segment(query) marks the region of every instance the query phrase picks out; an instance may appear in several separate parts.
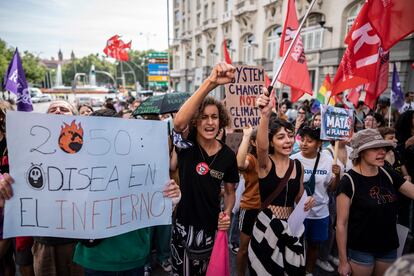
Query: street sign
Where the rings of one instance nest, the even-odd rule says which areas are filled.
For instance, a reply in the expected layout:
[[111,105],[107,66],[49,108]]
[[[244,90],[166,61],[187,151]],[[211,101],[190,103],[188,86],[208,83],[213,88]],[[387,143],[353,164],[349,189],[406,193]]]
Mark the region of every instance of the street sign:
[[149,53],[148,56],[150,58],[168,58],[168,53],[166,52],[151,52],[153,53]]
[[150,87],[153,86],[163,86],[167,87],[168,86],[168,82],[164,81],[166,82],[148,82],[148,84]]
[[164,71],[149,71],[148,74],[154,76],[168,76],[168,71],[166,70],[162,70]]
[[148,64],[148,69],[149,71],[166,70],[168,71],[168,64],[162,63],[161,64],[157,63],[152,63]]
[[148,81],[153,81],[157,82],[158,81],[168,81],[168,76],[161,76],[157,75],[159,76],[148,76]]

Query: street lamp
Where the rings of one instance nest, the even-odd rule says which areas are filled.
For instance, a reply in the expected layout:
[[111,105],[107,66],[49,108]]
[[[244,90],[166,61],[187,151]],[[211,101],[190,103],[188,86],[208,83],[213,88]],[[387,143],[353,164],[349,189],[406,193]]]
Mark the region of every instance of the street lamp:
[[145,71],[141,66],[130,60],[128,62],[132,63],[135,66],[143,73],[143,85],[145,88],[146,84],[146,73]]

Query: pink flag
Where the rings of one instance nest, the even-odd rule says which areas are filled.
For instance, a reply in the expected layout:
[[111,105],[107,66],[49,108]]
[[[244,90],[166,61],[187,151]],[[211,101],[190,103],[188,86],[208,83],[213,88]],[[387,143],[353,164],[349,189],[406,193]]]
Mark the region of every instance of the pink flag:
[[229,261],[228,241],[227,232],[223,230],[219,230],[216,237],[209,264],[207,270],[206,276],[230,276]]

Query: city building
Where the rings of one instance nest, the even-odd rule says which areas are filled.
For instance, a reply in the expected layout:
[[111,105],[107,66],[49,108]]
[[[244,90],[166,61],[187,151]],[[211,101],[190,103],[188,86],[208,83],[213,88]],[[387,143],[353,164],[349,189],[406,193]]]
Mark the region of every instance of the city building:
[[[173,0],[173,27],[172,58],[173,62],[171,74],[172,85],[175,90],[193,92],[208,75],[214,65],[220,60],[224,60],[223,49],[223,43],[226,39],[228,49],[234,64],[262,65],[268,73],[272,77],[281,59],[278,56],[282,27],[287,10],[287,0]],[[318,90],[327,73],[333,78],[345,50],[344,38],[352,25],[364,2],[363,0],[317,0],[301,31],[302,40],[304,45],[308,67],[314,91]],[[390,61],[396,63],[400,76],[403,91],[414,91],[414,70],[410,67],[414,60],[414,39],[411,35],[392,48],[390,55]],[[301,21],[310,3],[305,0],[296,0],[298,17]],[[223,97],[223,89],[214,92],[219,97]],[[392,70],[390,66],[390,77]]]

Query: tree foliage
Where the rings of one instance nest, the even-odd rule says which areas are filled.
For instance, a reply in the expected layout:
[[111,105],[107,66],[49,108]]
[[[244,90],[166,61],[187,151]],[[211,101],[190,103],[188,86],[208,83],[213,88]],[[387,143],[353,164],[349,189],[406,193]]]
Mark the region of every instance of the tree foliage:
[[[46,67],[41,63],[39,58],[35,56],[31,53],[27,51],[23,52],[25,53],[20,53],[25,74],[27,82],[31,85],[36,86],[40,86],[44,78],[46,71]],[[0,76],[3,80],[5,74],[12,59],[15,49],[11,48],[7,46],[6,42],[0,39]]]

